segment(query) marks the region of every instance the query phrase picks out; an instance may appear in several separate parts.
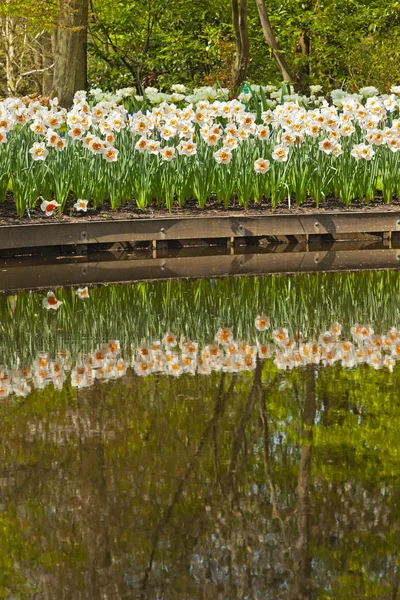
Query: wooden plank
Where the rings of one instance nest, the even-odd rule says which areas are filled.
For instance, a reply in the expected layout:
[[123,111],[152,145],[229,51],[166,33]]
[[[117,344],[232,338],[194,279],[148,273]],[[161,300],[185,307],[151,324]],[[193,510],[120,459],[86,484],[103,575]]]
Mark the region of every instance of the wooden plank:
[[392,249],[356,250],[277,253],[265,252],[250,253],[246,252],[231,255],[227,250],[224,254],[210,255],[205,252],[197,256],[192,252],[165,258],[129,258],[125,260],[116,260],[112,257],[105,257],[98,260],[88,261],[83,258],[71,261],[36,261],[36,265],[25,260],[16,267],[15,260],[0,265],[0,292],[9,293],[22,289],[56,288],[62,286],[90,285],[100,283],[111,283],[188,278],[219,277],[231,275],[265,275],[277,273],[306,273],[372,269],[400,269],[400,251]]
[[319,234],[328,233],[335,234],[364,233],[394,231],[400,231],[400,211],[372,213],[360,212],[346,213],[329,213],[294,215],[276,215],[272,214],[251,216],[225,216],[147,218],[120,220],[12,225],[0,226],[0,250],[5,250],[29,247],[74,245],[79,244],[124,242],[134,242],[152,240],[178,240],[182,239],[278,236]]

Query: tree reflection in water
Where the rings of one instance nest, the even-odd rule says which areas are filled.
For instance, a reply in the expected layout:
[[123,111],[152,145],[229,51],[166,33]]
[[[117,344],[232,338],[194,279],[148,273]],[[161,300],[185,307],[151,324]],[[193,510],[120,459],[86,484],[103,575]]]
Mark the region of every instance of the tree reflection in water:
[[258,358],[254,370],[236,373],[212,372],[208,376],[184,374],[178,378],[155,374],[142,378],[130,369],[123,377],[106,383],[96,380],[90,388],[74,388],[68,380],[62,389],[33,390],[26,398],[0,404],[1,428],[0,597],[76,598],[251,599],[360,598],[392,599],[397,598],[400,500],[399,403],[400,373],[397,363],[391,373],[362,365],[350,371],[337,364],[323,368],[312,364],[289,371],[279,371],[271,359],[261,362]]

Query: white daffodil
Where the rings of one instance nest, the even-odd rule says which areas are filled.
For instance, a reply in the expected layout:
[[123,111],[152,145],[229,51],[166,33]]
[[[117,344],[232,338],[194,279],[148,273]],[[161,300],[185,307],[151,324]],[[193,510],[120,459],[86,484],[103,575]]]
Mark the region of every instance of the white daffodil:
[[45,200],[41,203],[40,207],[42,211],[47,215],[45,216],[52,216],[56,208],[60,206],[61,205],[54,200],[50,201],[45,201]]
[[86,287],[82,288],[78,288],[75,292],[76,294],[79,298],[84,299],[89,298],[89,293],[87,285]]
[[282,146],[276,146],[272,154],[272,158],[278,162],[286,162],[288,159],[288,150],[286,147]]
[[48,295],[43,299],[42,303],[43,307],[50,311],[50,309],[57,310],[63,303],[63,302],[57,299],[54,293],[55,292],[50,291],[46,294]]
[[44,143],[42,141],[41,143],[35,142],[32,147],[29,151],[33,159],[33,160],[37,161],[39,160],[44,161],[46,158],[49,152]]
[[228,164],[231,162],[232,158],[232,153],[230,148],[223,147],[221,149],[214,153],[214,157],[217,163],[220,164]]
[[267,172],[268,171],[270,167],[270,163],[271,162],[266,159],[260,158],[254,162],[254,171],[257,173],[263,174]]
[[260,315],[256,317],[255,322],[255,326],[258,331],[264,331],[270,328],[270,318],[264,315]]
[[163,161],[171,161],[175,156],[176,149],[173,147],[166,146],[160,150],[160,155]]
[[87,212],[88,200],[78,199],[76,203],[73,205],[76,211],[81,212]]
[[118,150],[111,146],[107,147],[103,151],[102,155],[105,160],[110,163],[111,162],[116,162],[118,158]]

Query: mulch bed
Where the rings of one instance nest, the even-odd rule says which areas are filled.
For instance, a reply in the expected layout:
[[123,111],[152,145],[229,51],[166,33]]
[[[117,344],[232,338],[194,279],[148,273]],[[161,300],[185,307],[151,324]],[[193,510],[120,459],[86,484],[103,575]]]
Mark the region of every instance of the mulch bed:
[[311,200],[307,201],[299,207],[292,203],[290,209],[286,200],[273,210],[270,201],[264,201],[260,203],[251,203],[246,211],[235,203],[227,210],[220,204],[215,201],[209,201],[204,209],[200,209],[195,203],[186,205],[181,208],[176,206],[171,213],[164,207],[152,206],[143,211],[138,210],[134,201],[124,204],[116,211],[112,211],[109,204],[99,205],[96,209],[89,207],[87,213],[76,213],[73,207],[75,201],[72,197],[67,200],[64,214],[60,215],[55,213],[50,218],[41,211],[39,201],[36,209],[30,210],[30,216],[19,217],[16,212],[12,194],[8,193],[5,203],[0,203],[0,225],[17,225],[33,223],[70,222],[137,219],[164,218],[218,216],[228,215],[233,216],[247,215],[246,216],[294,214],[319,214],[329,212],[345,213],[364,212],[394,212],[400,210],[400,200],[395,200],[389,205],[385,204],[378,195],[369,205],[356,200],[348,208],[340,201],[334,198],[329,198],[317,208]]

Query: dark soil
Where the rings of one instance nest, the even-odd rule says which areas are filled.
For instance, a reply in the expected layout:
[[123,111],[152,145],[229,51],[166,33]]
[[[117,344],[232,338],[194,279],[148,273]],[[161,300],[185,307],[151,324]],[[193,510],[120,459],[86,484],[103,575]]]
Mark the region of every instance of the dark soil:
[[250,203],[247,211],[233,202],[228,211],[220,203],[210,200],[204,209],[200,209],[195,203],[188,203],[182,208],[176,206],[171,213],[164,207],[152,206],[143,211],[138,209],[134,201],[124,204],[116,211],[112,211],[109,203],[94,208],[89,206],[87,213],[77,213],[73,207],[75,200],[72,196],[67,201],[65,211],[62,215],[55,212],[51,217],[44,215],[40,208],[40,202],[38,202],[37,207],[22,217],[16,214],[12,193],[8,193],[5,203],[0,203],[0,225],[14,225],[38,223],[61,223],[87,221],[162,218],[213,216],[237,216],[244,215],[248,216],[263,215],[302,214],[313,213],[317,214],[329,212],[344,213],[365,212],[394,212],[400,210],[400,200],[395,200],[387,206],[378,195],[369,205],[357,200],[347,207],[339,200],[334,198],[329,198],[320,204],[318,209],[313,201],[308,200],[299,207],[292,202],[290,209],[287,200],[279,204],[274,210],[269,200],[258,203]]

